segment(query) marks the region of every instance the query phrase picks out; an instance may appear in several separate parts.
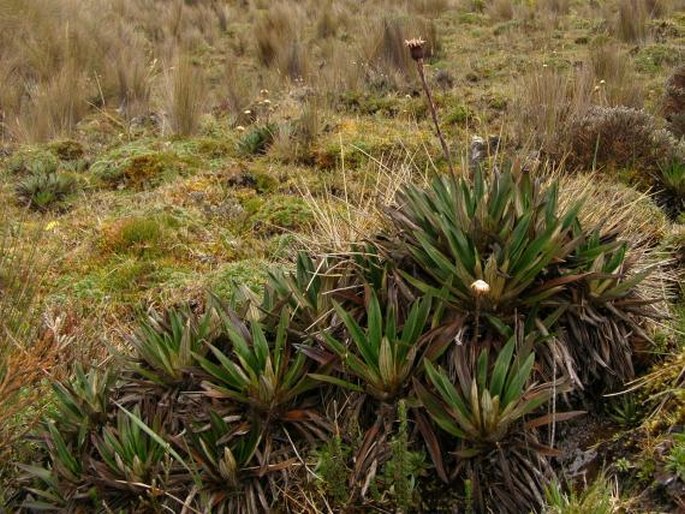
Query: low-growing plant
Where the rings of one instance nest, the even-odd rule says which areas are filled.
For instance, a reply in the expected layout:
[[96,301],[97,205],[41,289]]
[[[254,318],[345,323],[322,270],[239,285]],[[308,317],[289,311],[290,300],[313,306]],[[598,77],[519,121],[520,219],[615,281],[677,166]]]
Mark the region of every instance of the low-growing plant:
[[91,369],[86,373],[81,365],[77,365],[74,370],[74,377],[69,382],[54,382],[53,387],[55,398],[52,416],[56,427],[61,433],[69,436],[70,440],[74,442],[76,448],[82,448],[87,442],[87,438],[90,431],[106,421],[112,388],[115,381],[114,373],[108,369],[103,370]]
[[[431,297],[425,297],[408,307],[409,311],[404,319],[400,318],[399,307],[391,304],[387,306],[387,311],[383,314],[376,293],[371,292],[367,301],[366,329],[362,329],[357,322],[339,304],[335,304],[336,313],[342,320],[351,341],[341,342],[328,333],[324,333],[324,344],[341,360],[340,365],[346,373],[360,379],[364,390],[373,397],[384,402],[395,400],[408,386],[423,350],[421,338],[425,331],[431,304]],[[355,384],[347,383],[347,387],[358,390],[362,390]],[[321,376],[321,380],[332,380],[332,378]]]
[[240,153],[247,156],[254,155],[265,154],[274,139],[274,136],[278,129],[274,124],[266,124],[253,127],[247,132],[241,138],[238,142],[238,149]]
[[77,181],[73,176],[61,173],[50,173],[46,174],[34,174],[20,181],[16,187],[16,193],[18,198],[21,203],[35,210],[41,211],[45,211],[49,209],[62,209],[66,207],[68,197],[77,190]]
[[47,175],[56,173],[59,166],[59,161],[52,153],[42,149],[30,148],[26,148],[15,153],[8,161],[7,166],[9,171],[14,174]]
[[296,408],[296,399],[303,394],[318,387],[318,382],[310,376],[309,363],[303,353],[297,350],[288,336],[288,311],[283,309],[273,340],[269,341],[260,323],[254,320],[247,328],[232,311],[223,309],[219,311],[223,327],[231,343],[229,353],[213,345],[208,346],[213,359],[197,354],[193,355],[211,379],[203,381],[202,386],[210,398],[229,399],[254,411],[265,426],[277,420],[308,423],[307,410]]
[[287,195],[275,195],[268,202],[264,203],[261,207],[249,220],[252,228],[262,235],[271,235],[294,230],[300,229],[307,226],[312,218],[311,209],[303,199],[299,197]]
[[336,504],[343,505],[349,497],[349,490],[347,484],[350,472],[347,466],[347,462],[351,454],[351,450],[348,446],[344,444],[340,435],[336,434],[323,444],[322,448],[318,452],[318,462],[315,469],[317,473],[321,478],[320,484],[327,496],[331,498]]
[[[481,491],[485,489],[502,503],[500,509],[504,512],[516,512],[541,502],[541,497],[550,477],[545,455],[545,448],[538,443],[531,428],[547,425],[580,414],[576,412],[545,414],[524,423],[524,418],[537,410],[565,388],[564,384],[547,383],[535,384],[530,379],[536,355],[524,351],[514,354],[517,338],[511,338],[500,350],[492,366],[487,348],[480,352],[475,368],[471,367],[464,351],[455,360],[456,380],[449,377],[444,370],[437,368],[428,360],[423,360],[427,376],[436,393],[430,391],[418,381],[413,382],[417,395],[433,421],[457,442],[453,454],[471,464],[474,491],[478,491],[474,499],[479,510],[484,509],[486,500]],[[545,470],[549,474],[537,473],[529,481],[505,480],[503,484],[484,485],[492,478],[493,467],[498,468],[498,476],[527,474],[529,469]]]
[[546,499],[547,505],[545,511],[548,514],[579,514],[590,512],[601,514],[612,514],[616,512],[615,504],[616,502],[616,496],[614,488],[607,477],[600,475],[595,480],[579,493],[572,490],[567,494],[558,482],[551,483],[546,492]]
[[681,433],[679,434],[674,434],[673,439],[673,445],[669,452],[668,456],[666,458],[666,464],[668,469],[678,476],[681,481],[685,482],[685,434]]
[[128,338],[128,342],[135,351],[138,361],[133,367],[136,372],[153,383],[166,387],[189,386],[192,381],[189,376],[197,361],[197,356],[204,356],[213,334],[215,321],[214,314],[211,310],[200,317],[191,314],[187,308],[180,310],[169,310],[164,317],[152,312],[139,326],[135,333]]
[[166,221],[163,216],[148,215],[146,216],[134,216],[115,221],[104,229],[100,245],[103,251],[119,254],[128,254],[142,256],[149,256],[159,254],[163,246],[168,228]]

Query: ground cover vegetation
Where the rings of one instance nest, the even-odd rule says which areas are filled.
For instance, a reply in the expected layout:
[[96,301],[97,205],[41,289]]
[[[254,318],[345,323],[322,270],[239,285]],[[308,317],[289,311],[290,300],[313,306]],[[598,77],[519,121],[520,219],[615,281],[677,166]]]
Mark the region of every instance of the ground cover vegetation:
[[259,0],[0,0],[0,165],[2,201],[0,251],[0,511],[125,512],[675,512],[685,507],[685,280],[685,4],[679,0],[582,1],[578,0],[263,1]]

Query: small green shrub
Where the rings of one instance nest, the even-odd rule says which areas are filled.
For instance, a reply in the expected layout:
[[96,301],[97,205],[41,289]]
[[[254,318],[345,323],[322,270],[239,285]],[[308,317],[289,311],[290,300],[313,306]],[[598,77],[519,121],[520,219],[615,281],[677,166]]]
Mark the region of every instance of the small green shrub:
[[561,485],[557,483],[551,484],[546,493],[547,503],[546,514],[583,514],[592,512],[594,514],[614,514],[615,510],[614,505],[615,500],[612,486],[608,479],[603,476],[599,476],[595,481],[579,493],[573,491],[569,494],[565,493]]
[[343,505],[345,501],[349,499],[349,488],[347,484],[350,472],[347,467],[347,462],[351,454],[351,449],[344,444],[340,435],[333,435],[321,448],[318,453],[318,460],[316,471],[321,478],[320,484],[327,495],[330,498],[338,505]]

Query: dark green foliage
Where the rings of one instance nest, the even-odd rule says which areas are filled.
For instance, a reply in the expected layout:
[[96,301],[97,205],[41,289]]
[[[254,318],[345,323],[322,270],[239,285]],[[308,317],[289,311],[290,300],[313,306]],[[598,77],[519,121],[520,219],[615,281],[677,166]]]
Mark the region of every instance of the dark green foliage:
[[16,193],[18,198],[21,203],[35,210],[43,211],[53,208],[62,208],[66,206],[65,202],[69,196],[77,190],[77,182],[75,178],[69,175],[58,173],[34,174],[20,181],[16,188]]
[[[628,276],[631,264],[624,245],[615,234],[600,234],[599,228],[582,228],[577,215],[581,205],[577,204],[564,212],[559,212],[556,186],[548,187],[515,169],[494,175],[489,181],[477,170],[472,184],[462,179],[438,178],[428,190],[409,187],[400,197],[402,208],[391,214],[398,236],[389,236],[386,252],[411,261],[411,274],[401,270],[407,280],[422,293],[444,299],[452,309],[477,322],[472,336],[480,329],[481,320],[487,324],[481,329],[499,334],[510,334],[518,322],[525,322],[527,329],[556,333],[558,345],[545,345],[541,365],[568,370],[571,379],[581,386],[596,378],[611,382],[613,374],[624,380],[633,376],[627,333],[640,330],[635,320],[652,312],[635,298],[634,287],[645,275]],[[487,293],[481,295],[473,288],[482,280],[487,286]],[[626,314],[619,317],[613,315],[617,307]],[[610,344],[599,343],[606,338]]]
[[350,448],[344,445],[340,435],[334,435],[324,444],[318,454],[318,464],[316,470],[321,478],[321,484],[325,492],[336,504],[341,505],[349,498],[349,490],[346,482],[349,475],[349,470],[347,467],[347,461],[351,452]]
[[634,394],[623,394],[611,400],[608,409],[608,413],[611,419],[620,425],[627,427],[635,426],[639,424],[643,417],[643,408],[639,398]]
[[[383,313],[376,295],[372,292],[368,300],[366,320],[366,328],[362,329],[349,313],[336,304],[336,312],[343,322],[346,330],[354,342],[354,346],[347,346],[328,334],[324,334],[326,347],[340,358],[342,367],[351,375],[359,379],[364,386],[367,393],[382,401],[394,400],[407,387],[415,369],[417,359],[426,341],[421,341],[431,307],[431,297],[425,297],[410,306],[405,319],[398,319],[398,306],[388,305],[388,312]],[[348,388],[359,389],[355,384],[348,383]]]
[[270,124],[265,124],[263,125],[258,125],[253,127],[247,132],[242,137],[238,142],[238,149],[241,154],[246,156],[253,155],[264,154],[272,143],[277,129],[276,125]]
[[60,509],[78,504],[93,507],[95,498],[153,509],[178,509],[178,498],[199,511],[255,513],[269,511],[300,512],[308,487],[303,458],[318,456],[316,497],[307,496],[307,502],[325,501],[337,508],[375,508],[409,512],[416,508],[427,454],[435,471],[428,472],[459,490],[468,489],[467,507],[511,513],[540,509],[555,475],[549,460],[556,451],[541,439],[544,428],[582,413],[560,411],[555,403],[560,393],[619,382],[632,376],[631,336],[642,336],[641,322],[653,313],[635,290],[645,274],[632,273],[629,247],[614,234],[580,224],[581,203],[561,211],[555,185],[546,185],[515,168],[487,176],[479,170],[472,179],[440,176],[426,189],[404,187],[383,231],[345,254],[321,256],[300,252],[294,271],[271,270],[261,299],[245,288],[233,310],[214,297],[201,315],[185,309],[149,318],[129,340],[135,355],[126,361],[116,388],[99,375],[78,372],[77,387],[58,387],[65,419],[44,432],[48,468],[30,468],[44,485],[34,493]]
[[56,173],[59,166],[59,160],[51,153],[43,150],[35,149],[28,149],[18,152],[9,159],[8,168],[11,173],[16,174],[48,175]]
[[128,342],[135,351],[139,361],[134,367],[135,371],[154,383],[167,386],[182,385],[188,378],[188,374],[195,363],[196,356],[205,354],[207,350],[206,344],[212,339],[215,323],[212,311],[200,317],[194,316],[187,309],[170,311],[163,317],[153,313],[144,321],[140,323],[139,330],[128,338]]

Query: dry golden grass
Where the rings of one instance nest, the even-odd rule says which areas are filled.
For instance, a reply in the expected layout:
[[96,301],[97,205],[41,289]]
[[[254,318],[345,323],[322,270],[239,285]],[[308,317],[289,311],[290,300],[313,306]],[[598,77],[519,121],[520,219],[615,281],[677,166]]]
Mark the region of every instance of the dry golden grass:
[[563,136],[572,120],[583,116],[591,106],[593,99],[593,87],[592,74],[586,69],[582,69],[577,72],[564,72],[547,67],[532,72],[523,78],[519,86],[518,101],[514,108],[514,129],[519,139],[531,147],[541,149],[550,154],[561,156],[566,152],[563,141]]
[[178,135],[187,136],[195,133],[199,125],[201,115],[204,111],[207,94],[204,77],[204,73],[201,67],[194,65],[189,56],[181,54],[176,60],[175,64],[167,73],[168,101],[168,112],[171,129]]

